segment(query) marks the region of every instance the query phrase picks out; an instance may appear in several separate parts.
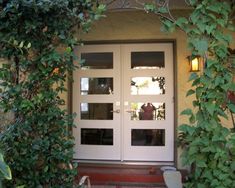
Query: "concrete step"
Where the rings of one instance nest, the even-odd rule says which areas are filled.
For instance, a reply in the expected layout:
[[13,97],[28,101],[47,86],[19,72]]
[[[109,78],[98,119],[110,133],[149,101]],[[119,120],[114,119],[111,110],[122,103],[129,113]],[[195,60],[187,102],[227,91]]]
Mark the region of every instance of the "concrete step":
[[160,167],[156,166],[149,166],[143,165],[145,166],[129,165],[105,165],[83,164],[79,164],[78,169],[78,179],[85,175],[85,176],[89,176],[92,187],[102,188],[102,187],[106,188],[110,187],[111,188],[124,188],[128,187],[133,188],[140,187],[142,188],[149,187],[161,188],[166,187],[165,186],[162,174]]

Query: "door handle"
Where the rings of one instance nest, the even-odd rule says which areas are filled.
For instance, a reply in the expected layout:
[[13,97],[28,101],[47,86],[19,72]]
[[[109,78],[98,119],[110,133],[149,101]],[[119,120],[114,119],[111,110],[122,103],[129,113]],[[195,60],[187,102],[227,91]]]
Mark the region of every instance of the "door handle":
[[126,110],[127,113],[134,113],[136,111],[134,110]]
[[118,109],[117,110],[113,110],[109,112],[116,113],[120,113],[120,110]]

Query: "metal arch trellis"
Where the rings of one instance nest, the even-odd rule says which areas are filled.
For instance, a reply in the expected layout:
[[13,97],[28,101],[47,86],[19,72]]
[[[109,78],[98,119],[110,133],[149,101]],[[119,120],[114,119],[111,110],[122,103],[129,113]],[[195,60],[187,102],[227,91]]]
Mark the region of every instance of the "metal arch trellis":
[[144,4],[146,3],[150,3],[154,4],[159,7],[165,7],[165,8],[169,7],[170,0],[137,0],[98,0],[99,5],[100,4],[104,4],[106,5],[108,10],[115,10],[132,9],[143,9]]
[[[156,6],[157,7],[166,9],[169,15],[169,17],[172,21],[176,21],[175,20],[171,14],[170,9],[170,3],[174,1],[174,0],[170,1],[172,0],[97,0],[97,4],[102,4],[106,5],[108,11],[117,11],[127,9],[139,9],[143,10],[144,9],[144,5],[147,3],[155,4]],[[226,0],[230,3],[231,3],[232,10],[231,17],[232,20],[235,20],[235,0]],[[184,0],[186,6],[190,6],[189,0]],[[168,18],[167,16],[166,18]]]
[[[133,10],[143,10],[147,12],[148,14],[148,11],[145,6],[148,4],[155,5],[160,11],[160,9],[164,9],[166,10],[164,14],[159,12],[155,12],[155,14],[159,15],[162,19],[163,18],[170,20],[171,22],[175,22],[176,21],[172,14],[171,15],[170,6],[170,1],[172,0],[97,0],[97,3],[106,5],[108,11],[114,11]],[[184,0],[186,4],[188,4],[188,0]]]

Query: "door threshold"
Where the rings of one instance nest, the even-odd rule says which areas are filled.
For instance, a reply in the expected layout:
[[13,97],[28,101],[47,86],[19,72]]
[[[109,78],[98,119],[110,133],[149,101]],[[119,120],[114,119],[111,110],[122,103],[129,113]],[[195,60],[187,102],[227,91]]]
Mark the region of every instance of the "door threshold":
[[140,165],[149,166],[154,166],[152,165],[161,166],[175,166],[175,163],[171,161],[167,162],[169,161],[117,161],[111,160],[113,161],[107,160],[82,160],[74,159],[74,162],[76,162],[80,164],[89,164],[94,165],[92,164],[100,165],[98,164],[103,165],[118,165],[116,166],[125,165],[131,165],[142,166]]

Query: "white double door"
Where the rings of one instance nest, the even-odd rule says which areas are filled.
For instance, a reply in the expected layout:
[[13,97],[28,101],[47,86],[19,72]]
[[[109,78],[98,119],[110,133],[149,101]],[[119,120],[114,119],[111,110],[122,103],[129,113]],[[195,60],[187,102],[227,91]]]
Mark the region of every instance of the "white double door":
[[73,97],[73,110],[77,115],[75,122],[77,127],[72,130],[76,141],[74,159],[95,160],[132,161],[165,161],[169,162],[174,160],[174,103],[173,96],[174,92],[173,81],[173,45],[170,43],[163,43],[151,44],[98,45],[89,45],[77,48],[77,54],[81,60],[78,62],[80,68],[74,72]]

